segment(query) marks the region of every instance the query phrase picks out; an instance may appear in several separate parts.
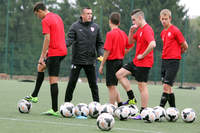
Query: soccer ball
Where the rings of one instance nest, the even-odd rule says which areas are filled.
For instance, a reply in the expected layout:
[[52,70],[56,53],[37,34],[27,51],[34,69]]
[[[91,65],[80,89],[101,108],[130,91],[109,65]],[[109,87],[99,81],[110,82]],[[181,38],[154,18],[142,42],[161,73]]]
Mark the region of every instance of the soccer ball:
[[136,105],[130,105],[128,106],[130,110],[130,116],[132,116],[132,117],[136,115],[139,111]]
[[111,104],[107,103],[107,104],[102,105],[100,109],[99,114],[105,113],[109,113],[114,116],[114,112],[116,108],[113,104]]
[[153,108],[155,113],[156,117],[155,121],[159,121],[160,122],[164,120],[166,115],[166,112],[164,108],[160,106],[157,106]]
[[89,114],[89,112],[88,105],[84,103],[80,103],[76,106],[75,107],[74,112],[76,116],[83,116],[87,117]]
[[60,112],[63,117],[65,117],[69,118],[73,116],[74,114],[74,105],[73,104],[69,102],[66,102],[60,106]]
[[101,107],[101,104],[97,102],[92,102],[88,105],[89,111],[89,115],[93,118],[97,118],[99,115],[99,111]]
[[115,121],[113,116],[109,113],[103,113],[99,115],[97,119],[97,124],[98,128],[104,131],[108,131],[112,129],[114,125]]
[[173,107],[169,107],[168,109],[167,107],[166,114],[166,119],[171,122],[176,122],[174,121],[178,120],[179,116],[179,110],[178,109]]
[[186,109],[182,110],[181,115],[181,117],[184,122],[191,123],[195,121],[196,116],[195,111],[191,108],[184,108]]
[[151,108],[145,108],[141,113],[141,117],[145,122],[152,123],[154,120],[155,122],[156,116],[154,110]]
[[127,119],[130,115],[131,114],[130,109],[128,106],[122,106],[118,107],[115,111],[115,115],[117,116],[118,119],[119,117],[119,120],[127,120]]
[[17,107],[20,113],[29,113],[32,106],[32,103],[27,101],[28,100],[23,99],[19,101]]

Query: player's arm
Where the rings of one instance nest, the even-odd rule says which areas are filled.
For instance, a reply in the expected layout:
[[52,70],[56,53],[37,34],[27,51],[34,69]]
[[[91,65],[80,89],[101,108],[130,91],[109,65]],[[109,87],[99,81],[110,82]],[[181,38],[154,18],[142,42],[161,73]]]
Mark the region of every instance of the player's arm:
[[129,44],[134,44],[136,41],[133,37],[135,30],[136,32],[137,26],[136,25],[132,25],[129,30],[128,41]]
[[127,39],[127,42],[125,50],[125,55],[129,52],[134,48],[134,44],[129,44]]
[[99,73],[102,74],[103,74],[103,67],[110,53],[110,51],[105,50],[104,53],[103,59],[100,65],[99,69]]
[[76,39],[75,41],[76,37],[76,31],[74,27],[75,27],[74,24],[70,27],[68,34],[67,35],[66,43],[67,47],[69,47],[75,43],[76,43]]
[[182,44],[181,42],[181,53],[185,53],[187,51],[188,47],[188,45],[186,41],[185,40]]
[[184,37],[181,31],[178,29],[175,33],[175,37],[178,42],[181,46],[181,53],[185,53],[188,48],[188,45],[185,39],[184,38]]
[[130,52],[133,48],[135,46],[132,47],[127,49],[126,47],[125,51],[125,55]]
[[45,33],[44,38],[43,46],[41,54],[39,61],[39,64],[44,64],[44,59],[46,56],[48,50],[50,39],[50,34],[46,34]]
[[125,51],[125,55],[133,49],[134,45],[135,44],[129,44],[129,43],[128,39],[129,41],[128,36],[126,36],[126,44]]
[[143,54],[138,55],[137,58],[138,59],[142,59],[152,51],[154,47],[155,49],[156,45],[156,42],[155,41],[151,41],[146,49],[143,53]]
[[103,55],[103,46],[104,42],[103,44],[102,38],[100,32],[100,28],[98,28],[96,42],[96,46],[97,56],[99,57]]

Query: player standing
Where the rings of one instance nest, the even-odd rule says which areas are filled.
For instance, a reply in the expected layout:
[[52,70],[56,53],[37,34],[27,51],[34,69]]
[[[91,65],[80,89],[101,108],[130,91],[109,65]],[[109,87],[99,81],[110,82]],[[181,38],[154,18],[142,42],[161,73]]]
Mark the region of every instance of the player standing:
[[111,29],[112,30],[108,32],[106,36],[106,40],[104,46],[104,53],[103,60],[99,68],[99,73],[102,74],[103,72],[103,67],[106,61],[106,83],[107,87],[109,90],[109,99],[110,103],[114,105],[115,103],[116,102],[117,102],[119,107],[120,105],[121,107],[122,103],[120,99],[120,95],[116,87],[118,83],[118,79],[116,78],[115,74],[123,65],[123,61],[125,53],[126,53],[131,45],[128,44],[128,38],[125,32],[121,30],[118,26],[120,25],[120,13],[116,12],[112,12],[109,18],[109,25]]
[[[127,76],[132,74],[135,78],[138,83],[138,87],[140,92],[141,98],[141,107],[140,112],[145,108],[147,107],[148,103],[149,96],[147,86],[148,77],[149,71],[151,68],[153,64],[153,48],[157,47],[156,46],[156,43],[154,37],[154,33],[152,29],[146,22],[144,18],[144,12],[140,9],[136,9],[131,13],[131,17],[133,25],[130,29],[129,32],[128,38],[129,42],[129,44],[133,44],[137,42],[136,48],[136,52],[135,57],[132,62],[129,63],[124,65],[116,74],[117,77],[120,82],[126,91],[129,99],[125,104],[136,104],[136,100],[133,92],[131,88],[131,84],[127,78]],[[141,115],[137,115],[134,119],[141,119]]]
[[68,33],[67,40],[67,45],[70,46],[72,45],[72,57],[71,68],[68,85],[67,86],[65,96],[65,102],[70,102],[73,98],[74,88],[75,90],[76,85],[81,69],[83,68],[87,77],[89,85],[92,95],[93,101],[99,102],[99,92],[97,82],[96,71],[96,58],[103,55],[103,51],[102,47],[103,43],[101,37],[100,30],[99,26],[95,23],[93,21],[92,9],[88,7],[84,7],[81,11],[80,19],[72,24]]
[[175,80],[175,78],[179,68],[179,64],[181,59],[181,54],[185,52],[188,48],[188,45],[181,32],[177,27],[170,23],[172,19],[171,12],[169,9],[163,9],[160,13],[160,20],[164,28],[162,32],[161,33],[161,38],[163,42],[162,59],[161,72],[161,76],[163,84],[163,91],[160,102],[160,106],[164,107],[167,101],[169,102],[170,107],[176,107],[175,102],[175,96],[172,89],[173,84]]
[[31,97],[26,97],[25,99],[33,102],[37,102],[38,101],[37,96],[39,92],[39,90],[44,78],[44,71],[47,65],[48,72],[49,76],[50,88],[51,92],[52,108],[46,112],[42,113],[45,114],[50,115],[57,116],[59,115],[58,108],[58,77],[60,68],[60,64],[61,62],[67,54],[67,50],[66,46],[65,39],[64,25],[62,20],[61,17],[54,13],[48,11],[45,6],[42,2],[37,2],[35,5],[33,10],[35,15],[42,20],[42,27],[44,38],[43,46],[40,58],[38,62],[38,67],[42,70],[42,74],[39,73],[37,78],[36,85],[35,89]]

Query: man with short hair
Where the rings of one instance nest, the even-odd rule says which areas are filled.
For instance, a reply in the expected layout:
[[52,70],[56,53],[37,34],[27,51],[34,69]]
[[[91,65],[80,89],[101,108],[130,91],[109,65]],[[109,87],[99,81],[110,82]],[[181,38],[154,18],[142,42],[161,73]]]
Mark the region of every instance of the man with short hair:
[[35,15],[40,19],[42,20],[42,30],[44,37],[43,47],[42,50],[40,58],[38,62],[38,76],[36,81],[36,85],[34,91],[31,96],[26,97],[25,99],[32,102],[37,102],[38,100],[37,96],[39,92],[42,83],[44,79],[44,71],[47,65],[47,67],[49,76],[50,88],[51,92],[52,108],[46,112],[42,114],[57,116],[59,115],[58,106],[58,77],[60,68],[60,64],[61,62],[67,54],[67,50],[65,40],[64,24],[60,16],[54,13],[48,11],[45,6],[42,2],[37,2],[35,5],[33,10]]
[[73,98],[73,94],[81,69],[83,68],[86,74],[88,80],[89,86],[91,90],[93,101],[99,102],[99,93],[97,84],[95,66],[96,68],[96,64],[97,55],[98,57],[103,55],[103,51],[102,46],[103,44],[100,33],[100,29],[98,25],[97,24],[93,22],[92,9],[88,7],[81,9],[81,14],[80,19],[72,24],[68,33],[67,40],[67,45],[70,46],[72,45],[72,55],[71,70],[69,78],[69,81],[66,89],[65,98],[65,102],[70,102]]
[[121,98],[120,100],[120,95],[116,87],[118,83],[118,79],[116,78],[115,74],[123,65],[123,61],[125,53],[126,53],[131,46],[131,45],[128,44],[128,38],[125,32],[121,30],[118,26],[120,25],[120,13],[116,12],[112,12],[109,18],[109,25],[111,29],[112,30],[108,32],[106,36],[106,40],[104,46],[104,53],[103,60],[99,68],[99,73],[102,74],[103,74],[103,67],[106,61],[106,83],[107,87],[109,90],[109,100],[111,104],[115,105],[115,101],[116,102],[118,103],[118,107],[122,105]]
[[179,68],[179,64],[181,59],[181,54],[186,52],[187,48],[188,50],[188,45],[181,32],[177,27],[170,23],[172,19],[171,12],[169,9],[162,9],[160,13],[160,20],[164,28],[161,33],[161,38],[163,42],[162,61],[161,70],[161,74],[163,85],[163,91],[160,102],[160,106],[165,107],[165,105],[167,102],[168,100],[170,107],[176,107],[175,102],[175,96],[172,90],[172,87],[175,80],[175,78]]
[[[116,75],[122,86],[123,86],[127,93],[129,100],[125,103],[123,104],[136,104],[136,100],[133,92],[131,88],[131,84],[127,78],[128,75],[133,75],[138,83],[138,87],[140,92],[141,98],[141,107],[140,111],[141,113],[143,109],[147,107],[148,103],[149,96],[147,86],[148,77],[149,71],[151,68],[153,64],[153,48],[157,47],[156,46],[156,43],[154,37],[154,33],[152,29],[146,22],[144,18],[144,14],[142,10],[140,9],[136,9],[131,13],[131,17],[133,25],[130,28],[128,37],[129,43],[129,44],[133,44],[137,41],[136,52],[135,57],[132,62],[129,63],[124,65],[116,74]],[[133,119],[141,119],[141,117],[139,114]]]

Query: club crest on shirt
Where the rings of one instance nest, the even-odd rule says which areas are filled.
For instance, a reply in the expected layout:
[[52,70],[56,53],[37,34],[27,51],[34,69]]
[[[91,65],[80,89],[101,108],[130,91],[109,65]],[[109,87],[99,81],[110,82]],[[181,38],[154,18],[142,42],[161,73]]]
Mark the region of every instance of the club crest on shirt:
[[90,28],[92,32],[96,29],[93,27]]
[[168,37],[172,36],[171,35],[171,32],[168,32]]
[[143,33],[141,31],[140,33],[140,37],[141,37]]

